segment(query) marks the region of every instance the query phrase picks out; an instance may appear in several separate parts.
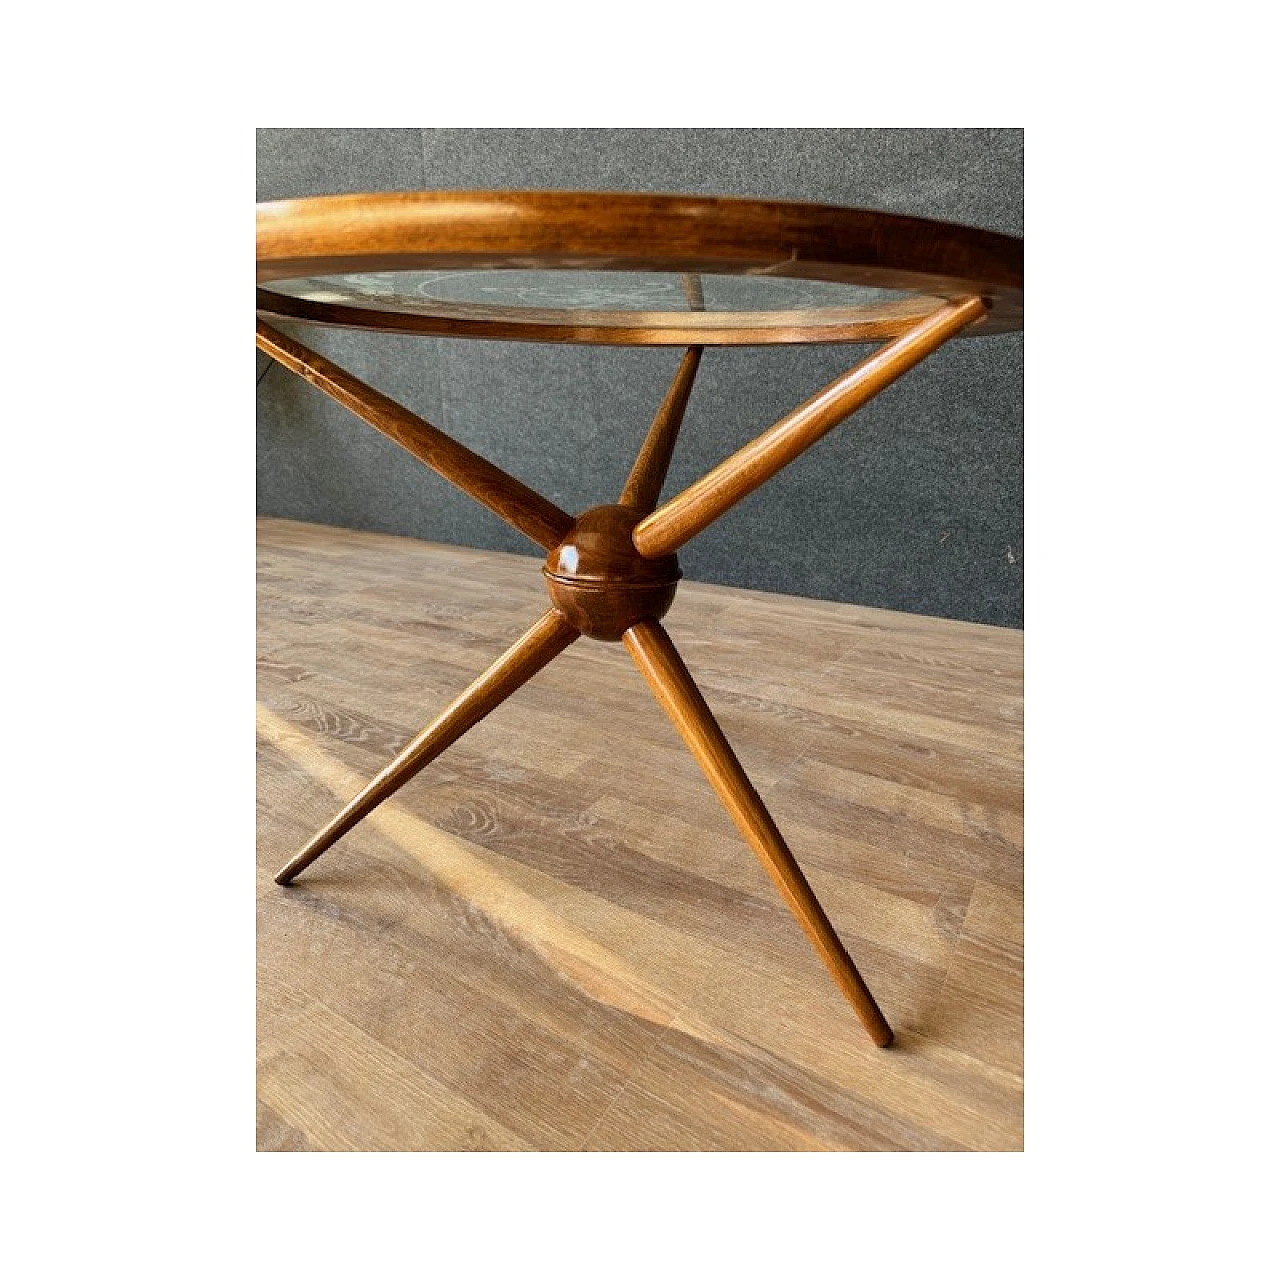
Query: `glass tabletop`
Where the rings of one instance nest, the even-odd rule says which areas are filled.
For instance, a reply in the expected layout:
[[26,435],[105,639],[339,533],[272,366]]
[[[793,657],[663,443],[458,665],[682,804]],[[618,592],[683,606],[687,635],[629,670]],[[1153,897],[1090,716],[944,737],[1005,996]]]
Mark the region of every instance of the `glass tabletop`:
[[873,341],[897,337],[947,302],[980,295],[988,309],[974,333],[1004,332],[1021,327],[1021,242],[986,231],[870,210],[713,196],[561,191],[424,192],[322,196],[260,204],[257,213],[258,311],[309,323],[426,335],[618,345],[747,345]]
[[614,271],[497,269],[472,271],[413,271],[349,274],[272,282],[272,290],[308,300],[338,303],[376,303],[434,309],[438,302],[578,311],[668,311],[757,312],[862,309],[870,305],[916,296],[908,293],[811,280],[759,275],[740,276]]
[[652,271],[499,269],[373,272],[302,277],[270,282],[268,291],[313,303],[466,318],[503,315],[533,322],[571,319],[576,325],[633,323],[689,325],[703,315],[708,323],[722,324],[737,317],[744,323],[785,320],[792,325],[828,326],[842,320],[866,320],[922,306],[920,294],[839,283],[762,274],[730,275]]

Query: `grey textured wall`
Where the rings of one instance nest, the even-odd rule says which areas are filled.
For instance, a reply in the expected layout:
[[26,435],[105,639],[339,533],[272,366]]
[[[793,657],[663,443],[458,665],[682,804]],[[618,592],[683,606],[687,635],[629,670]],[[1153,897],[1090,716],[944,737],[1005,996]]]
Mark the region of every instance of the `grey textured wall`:
[[[1022,335],[952,342],[680,552],[688,578],[1011,626],[1023,625]],[[1023,141],[1022,130],[417,130],[258,130],[258,200],[363,190],[516,188],[669,191],[804,200],[878,208],[1022,235]],[[614,499],[681,354],[677,349],[596,348],[400,337],[285,325],[289,331],[483,453],[571,512]],[[265,514],[531,554],[530,543],[319,393],[259,354],[258,510]],[[696,384],[664,494],[672,495],[856,361],[865,347],[708,349]]]

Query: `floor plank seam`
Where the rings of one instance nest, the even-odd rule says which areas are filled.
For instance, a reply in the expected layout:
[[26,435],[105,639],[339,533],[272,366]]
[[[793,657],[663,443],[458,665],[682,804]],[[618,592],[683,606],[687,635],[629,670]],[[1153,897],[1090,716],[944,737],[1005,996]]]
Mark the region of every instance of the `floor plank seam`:
[[[379,907],[349,921],[277,910],[276,864],[417,732],[528,620],[528,595],[514,589],[541,561],[282,520],[260,522],[258,825],[259,1055],[275,1067],[259,1068],[260,1142],[340,1151],[363,1141],[403,1150],[464,1150],[472,1127],[487,1149],[597,1150],[1022,1149],[1022,933],[1021,733],[1006,732],[1020,699],[1021,634],[687,584],[691,604],[685,635],[759,800],[767,797],[843,940],[866,951],[905,1053],[847,1058],[831,1042],[859,1032],[746,844],[621,646],[576,645],[530,688],[496,729],[487,722],[369,818],[375,846],[449,894],[377,895]],[[408,986],[382,1014],[418,1018],[410,1034],[382,1043],[383,1025],[357,1020],[336,1074],[324,1054],[294,1056],[300,1015],[286,996],[307,968],[320,1030],[401,975],[381,922],[386,915],[455,976],[415,1012]],[[405,620],[406,582],[429,599],[422,618]],[[779,662],[805,672],[794,685],[777,674]],[[509,964],[511,944],[529,950],[529,963]],[[988,666],[1008,676],[1000,686],[983,677]]]
[[641,1068],[659,1048],[678,1020],[683,1009],[675,1012],[660,1033],[640,1056],[633,1061],[622,1082],[593,1124],[578,1149],[579,1153],[589,1151],[591,1140],[626,1091],[634,1081],[637,1074]]

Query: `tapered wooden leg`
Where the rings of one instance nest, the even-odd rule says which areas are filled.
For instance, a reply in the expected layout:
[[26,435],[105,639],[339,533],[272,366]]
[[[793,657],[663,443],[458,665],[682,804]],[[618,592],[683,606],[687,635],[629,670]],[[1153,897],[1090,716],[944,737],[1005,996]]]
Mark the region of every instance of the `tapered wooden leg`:
[[549,610],[536,624],[426,728],[333,819],[274,877],[283,886],[324,853],[328,848],[538,672],[577,638],[579,633],[556,610]]
[[702,353],[702,347],[689,347],[678,368],[671,387],[657,413],[618,502],[648,514],[654,510],[664,483]]
[[257,321],[257,345],[263,351],[344,406],[546,550],[558,545],[574,523],[568,514],[512,476],[401,405],[316,352],[263,322]]
[[873,1041],[882,1048],[892,1043],[893,1033],[784,841],[773,820],[747,776],[665,630],[656,622],[639,622],[628,630],[622,640],[656,697],[676,727],[740,831],[761,862],[857,1014]]
[[655,510],[633,529],[633,544],[642,555],[655,558],[672,553],[783,468],[833,428],[960,331],[984,317],[988,304],[976,295],[948,302],[805,402],[699,480]]

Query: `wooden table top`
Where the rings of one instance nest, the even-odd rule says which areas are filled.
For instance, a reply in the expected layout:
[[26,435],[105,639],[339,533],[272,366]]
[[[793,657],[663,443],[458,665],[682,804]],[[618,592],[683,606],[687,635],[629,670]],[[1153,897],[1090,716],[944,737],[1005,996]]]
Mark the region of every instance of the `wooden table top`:
[[1019,329],[1022,315],[1022,240],[974,228],[862,209],[721,197],[588,192],[506,192],[378,193],[313,197],[257,206],[257,304],[260,314],[346,327],[493,339],[629,345],[736,345],[855,342],[897,337],[947,301],[978,294],[988,303],[987,316],[968,331],[976,336]]

